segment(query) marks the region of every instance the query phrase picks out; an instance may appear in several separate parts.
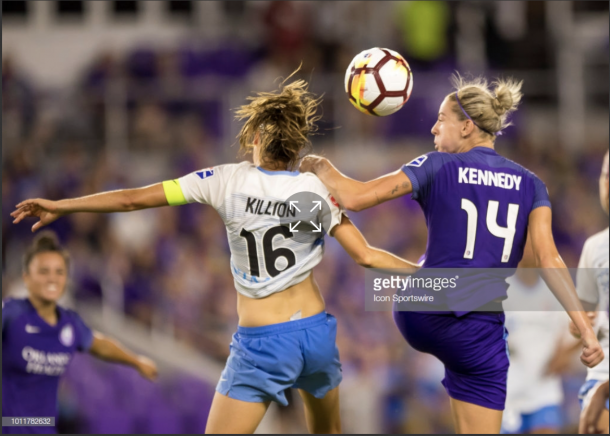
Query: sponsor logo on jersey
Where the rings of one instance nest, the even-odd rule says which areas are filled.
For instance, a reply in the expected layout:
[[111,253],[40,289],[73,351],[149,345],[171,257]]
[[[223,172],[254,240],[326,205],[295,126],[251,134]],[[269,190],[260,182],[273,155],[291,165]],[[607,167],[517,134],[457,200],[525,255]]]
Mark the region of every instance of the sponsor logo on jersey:
[[515,189],[519,191],[522,180],[522,176],[518,176],[514,175],[486,170],[482,170],[474,168],[464,167],[466,168],[459,168],[459,184],[471,184],[497,187],[509,190]]
[[214,169],[212,168],[208,169],[206,169],[195,173],[203,180],[214,175]]
[[330,199],[331,201],[334,206],[339,207],[340,207],[338,203],[332,195],[331,194]]
[[63,374],[67,365],[68,365],[72,356],[68,353],[57,353],[47,352],[29,347],[22,348],[22,359],[27,362],[26,371],[28,373],[51,376],[59,376]]
[[40,328],[35,326],[29,325],[31,324],[26,324],[25,329],[26,333],[32,334],[36,334],[40,332]]
[[407,166],[418,167],[418,168],[422,166],[422,165],[428,158],[428,156],[426,154],[415,159],[406,165]]
[[68,347],[72,346],[74,342],[74,332],[73,327],[69,324],[68,323],[61,331],[59,337],[60,342],[65,346]]

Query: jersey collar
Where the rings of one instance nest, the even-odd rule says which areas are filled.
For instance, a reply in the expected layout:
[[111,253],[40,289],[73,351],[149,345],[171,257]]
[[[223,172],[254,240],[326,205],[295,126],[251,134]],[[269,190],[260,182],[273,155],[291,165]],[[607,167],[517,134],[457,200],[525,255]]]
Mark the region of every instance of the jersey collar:
[[497,155],[497,152],[493,149],[488,147],[478,146],[476,147],[474,147],[470,150],[467,152],[476,151],[481,152],[489,154]]
[[62,315],[60,310],[59,309],[59,305],[56,305],[57,322],[55,325],[51,325],[39,315],[36,309],[32,303],[31,302],[29,298],[24,298],[27,303],[31,311],[35,316],[37,319],[43,323],[45,327],[53,329],[55,329],[59,326],[61,321],[62,321]]
[[294,177],[298,176],[301,173],[298,171],[272,171],[266,170],[258,166],[257,165],[257,169],[265,174],[273,176],[280,175],[284,175]]

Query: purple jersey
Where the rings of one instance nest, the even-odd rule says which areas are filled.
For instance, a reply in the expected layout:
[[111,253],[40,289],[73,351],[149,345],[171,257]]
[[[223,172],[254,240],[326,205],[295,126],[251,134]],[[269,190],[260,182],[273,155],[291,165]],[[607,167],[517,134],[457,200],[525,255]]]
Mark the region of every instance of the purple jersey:
[[531,211],[542,206],[551,207],[548,192],[544,184],[536,175],[519,165],[499,155],[492,148],[476,147],[467,152],[456,154],[433,152],[422,156],[401,167],[413,185],[412,198],[418,202],[423,210],[429,231],[424,268],[466,268],[495,269],[488,274],[471,277],[465,284],[446,294],[447,301],[457,314],[464,314],[496,299],[505,297],[508,286],[504,279],[512,275],[522,257],[527,235],[528,220]]
[[[87,351],[91,346],[93,339],[92,332],[75,312],[57,306],[58,320],[56,326],[51,326],[42,319],[28,299],[11,299],[4,303],[2,309],[2,417],[57,417],[57,395],[59,378],[65,371],[75,351]],[[3,427],[3,433],[52,433],[56,430],[51,427]]]

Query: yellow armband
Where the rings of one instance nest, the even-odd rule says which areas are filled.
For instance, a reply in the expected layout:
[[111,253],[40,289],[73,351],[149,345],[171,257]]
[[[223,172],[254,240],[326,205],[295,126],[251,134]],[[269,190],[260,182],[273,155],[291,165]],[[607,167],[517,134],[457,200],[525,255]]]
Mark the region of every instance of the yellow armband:
[[187,204],[187,202],[185,198],[178,180],[173,180],[169,181],[164,181],[163,186],[167,201],[170,206],[177,206]]

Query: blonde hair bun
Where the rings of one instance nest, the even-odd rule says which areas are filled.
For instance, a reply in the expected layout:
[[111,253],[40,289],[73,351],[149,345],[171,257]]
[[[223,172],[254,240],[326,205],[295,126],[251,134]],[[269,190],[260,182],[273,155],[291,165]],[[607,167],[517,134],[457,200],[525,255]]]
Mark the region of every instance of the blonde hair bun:
[[[488,82],[484,77],[478,77],[468,81],[457,73],[452,78],[452,83],[457,92],[460,103],[464,110],[473,121],[482,131],[481,133],[492,136],[512,124],[507,121],[507,116],[516,110],[523,96],[521,89],[523,82],[512,79],[497,79],[491,84],[495,86],[492,92]],[[467,118],[457,104],[454,110],[461,121]],[[457,103],[454,92],[447,97]]]

